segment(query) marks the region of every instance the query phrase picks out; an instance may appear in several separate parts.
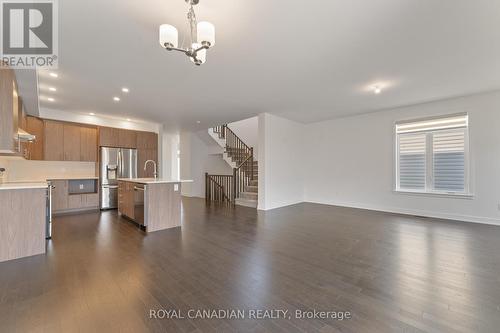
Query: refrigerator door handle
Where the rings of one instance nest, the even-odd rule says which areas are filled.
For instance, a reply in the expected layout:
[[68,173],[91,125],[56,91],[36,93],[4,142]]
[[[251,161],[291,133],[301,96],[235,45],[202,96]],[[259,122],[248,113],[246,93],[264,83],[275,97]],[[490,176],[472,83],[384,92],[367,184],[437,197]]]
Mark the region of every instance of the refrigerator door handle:
[[122,161],[121,154],[122,154],[121,150],[118,150],[117,155],[118,174],[118,177],[116,178],[122,178]]
[[121,175],[123,178],[124,166],[123,152],[120,148],[120,164],[122,169],[121,171]]

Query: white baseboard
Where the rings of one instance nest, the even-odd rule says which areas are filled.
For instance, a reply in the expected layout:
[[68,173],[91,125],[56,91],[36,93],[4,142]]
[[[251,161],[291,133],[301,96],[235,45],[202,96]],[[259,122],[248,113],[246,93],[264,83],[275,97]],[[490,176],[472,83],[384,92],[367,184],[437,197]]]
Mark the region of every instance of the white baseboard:
[[496,218],[476,216],[465,215],[459,214],[453,214],[420,210],[405,209],[403,208],[387,207],[367,205],[357,203],[335,202],[306,201],[306,202],[334,206],[362,209],[384,212],[407,215],[421,216],[425,217],[459,221],[492,225],[496,225],[500,226],[500,219]]
[[295,201],[297,202],[293,202],[287,203],[279,204],[268,207],[263,208],[260,206],[257,207],[257,210],[266,211],[272,210],[275,209],[281,208],[298,204],[305,202],[303,201]]

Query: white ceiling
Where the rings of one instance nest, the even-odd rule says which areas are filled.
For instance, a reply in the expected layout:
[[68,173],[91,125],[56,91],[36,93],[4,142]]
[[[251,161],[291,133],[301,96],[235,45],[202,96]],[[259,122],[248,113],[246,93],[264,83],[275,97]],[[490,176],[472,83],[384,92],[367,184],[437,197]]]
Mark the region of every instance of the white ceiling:
[[[204,0],[196,7],[198,19],[210,21],[216,25],[217,45],[209,51],[207,64],[196,68],[183,54],[165,52],[158,44],[158,25],[167,22],[178,27],[181,38],[186,35],[186,3],[182,0],[66,0],[59,2],[60,24],[59,78],[40,77],[41,98],[51,95],[57,99],[53,103],[42,100],[41,106],[75,112],[90,112],[160,122],[173,129],[195,129],[250,117],[262,112],[269,112],[305,123],[410,104],[491,90],[500,89],[500,0],[331,0],[327,1],[239,0]],[[119,95],[122,85],[131,89],[119,104],[112,101],[112,96]],[[377,96],[367,89],[378,82],[385,86],[383,93]],[[58,92],[50,94],[45,90],[49,86],[57,86]]]

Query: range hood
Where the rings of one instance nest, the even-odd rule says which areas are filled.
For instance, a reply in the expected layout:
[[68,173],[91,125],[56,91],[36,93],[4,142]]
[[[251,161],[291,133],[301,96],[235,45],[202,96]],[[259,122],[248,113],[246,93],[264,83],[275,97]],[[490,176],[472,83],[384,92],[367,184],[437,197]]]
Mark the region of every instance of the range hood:
[[17,133],[19,141],[22,142],[32,142],[36,140],[36,136],[28,133],[22,129],[19,128]]

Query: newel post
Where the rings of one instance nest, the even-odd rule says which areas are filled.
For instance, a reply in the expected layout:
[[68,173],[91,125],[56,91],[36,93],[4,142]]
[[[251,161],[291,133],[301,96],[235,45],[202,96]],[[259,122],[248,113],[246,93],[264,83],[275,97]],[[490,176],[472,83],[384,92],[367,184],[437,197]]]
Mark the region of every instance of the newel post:
[[207,203],[210,200],[209,195],[209,188],[208,173],[205,173],[205,196]]
[[232,187],[233,185],[232,196],[232,201],[234,205],[236,197],[237,181],[237,169],[235,168],[233,168],[233,182]]

